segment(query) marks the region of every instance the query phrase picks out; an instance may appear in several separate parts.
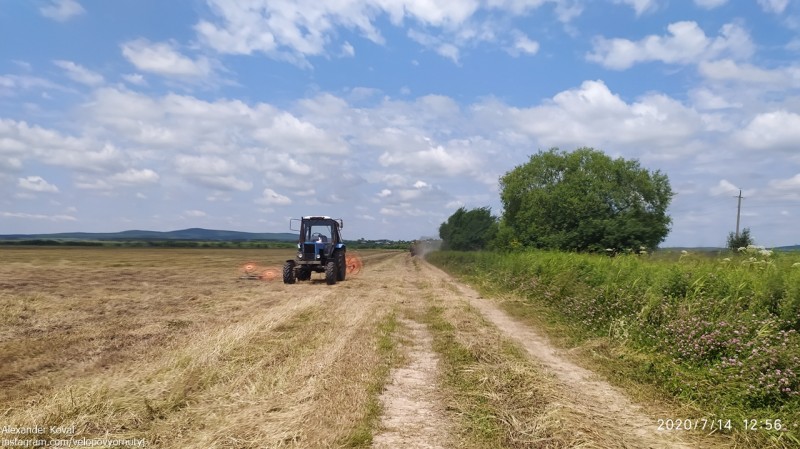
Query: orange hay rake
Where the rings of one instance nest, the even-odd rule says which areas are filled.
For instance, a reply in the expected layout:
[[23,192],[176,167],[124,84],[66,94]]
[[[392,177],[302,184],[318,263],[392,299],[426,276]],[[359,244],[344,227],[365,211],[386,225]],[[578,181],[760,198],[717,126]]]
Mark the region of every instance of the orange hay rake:
[[[248,261],[239,266],[239,271],[240,275],[238,279],[257,280],[272,282],[281,278],[282,274],[281,268],[273,266],[262,266],[254,261]],[[356,254],[348,253],[345,261],[348,276],[353,276],[358,275],[362,270],[364,265],[361,257]]]
[[239,270],[241,274],[239,278],[241,279],[256,280],[271,282],[280,278],[281,272],[280,268],[272,266],[264,267],[258,265],[258,263],[250,261],[241,265]]

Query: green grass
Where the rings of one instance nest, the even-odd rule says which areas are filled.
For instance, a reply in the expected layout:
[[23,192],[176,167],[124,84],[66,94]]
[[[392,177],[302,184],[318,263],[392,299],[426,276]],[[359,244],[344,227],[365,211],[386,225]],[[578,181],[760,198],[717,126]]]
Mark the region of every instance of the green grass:
[[389,379],[390,370],[399,364],[398,341],[398,321],[395,313],[391,313],[378,323],[375,336],[377,349],[383,363],[378,366],[372,376],[372,380],[368,387],[369,400],[364,415],[344,441],[343,446],[352,448],[369,447],[372,443],[375,431],[379,423],[383,408],[380,399],[380,395]]
[[[563,345],[581,347],[578,352],[592,358],[612,380],[629,388],[647,389],[698,411],[706,417],[732,419],[734,440],[760,446],[789,447],[800,443],[800,255],[789,253],[761,254],[755,249],[749,253],[715,257],[685,253],[673,257],[633,256],[613,257],[556,252],[486,253],[439,252],[428,255],[429,261],[464,277],[485,292],[519,298],[506,304],[507,310],[516,315],[544,321]],[[782,431],[744,431],[744,420],[781,419]]]
[[478,362],[477,357],[456,340],[456,330],[452,324],[444,318],[442,307],[431,306],[426,312],[424,319],[434,336],[434,350],[442,356],[443,365],[444,383],[458,393],[459,406],[468,438],[481,446],[485,445],[489,447],[498,443],[503,430],[501,425],[493,417],[497,415],[490,405],[485,395],[480,394],[481,390],[480,380],[474,376],[474,367]]
[[433,349],[440,355],[441,382],[448,410],[457,417],[458,447],[481,448],[489,449],[543,447],[561,448],[580,446],[583,436],[564,428],[557,412],[552,411],[552,383],[543,377],[521,348],[507,340],[473,309],[466,307],[455,309],[431,304],[422,314],[421,320],[426,323],[433,337]]

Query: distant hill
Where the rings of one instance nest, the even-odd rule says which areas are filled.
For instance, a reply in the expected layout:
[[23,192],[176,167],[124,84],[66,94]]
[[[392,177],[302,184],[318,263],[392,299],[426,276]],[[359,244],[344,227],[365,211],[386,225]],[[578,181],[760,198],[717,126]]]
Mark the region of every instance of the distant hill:
[[41,234],[22,234],[0,235],[0,240],[27,240],[38,239],[61,240],[179,240],[206,241],[250,241],[255,240],[278,241],[296,241],[298,236],[291,233],[256,233],[222,230],[213,230],[198,228],[185,229],[165,232],[141,230],[131,230],[113,233],[88,233],[84,232]]

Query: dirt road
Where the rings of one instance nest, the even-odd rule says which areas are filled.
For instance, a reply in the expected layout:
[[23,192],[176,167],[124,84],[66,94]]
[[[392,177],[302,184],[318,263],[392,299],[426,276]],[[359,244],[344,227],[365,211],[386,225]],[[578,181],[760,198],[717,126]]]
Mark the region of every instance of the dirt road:
[[[658,432],[657,417],[647,415],[641,406],[633,403],[620,391],[593,373],[572,362],[535,330],[513,319],[490,300],[482,297],[474,290],[456,281],[440,270],[428,264],[423,264],[419,273],[431,286],[439,285],[434,294],[453,307],[466,303],[501,332],[502,336],[509,339],[524,349],[532,362],[536,364],[540,373],[544,375],[552,413],[563,416],[559,429],[554,433],[573,432],[563,443],[585,447],[673,448],[695,447],[682,439],[680,433]],[[541,441],[539,447],[548,447],[547,441]]]
[[[575,447],[632,448],[701,447],[680,439],[681,434],[656,431],[656,419],[597,376],[571,362],[533,330],[510,319],[496,305],[425,262],[403,253],[364,253],[363,272],[331,287],[318,278],[292,285],[236,280],[229,267],[241,253],[210,251],[199,257],[197,252],[171,252],[168,265],[160,256],[149,259],[148,267],[164,263],[159,269],[134,269],[144,253],[101,254],[13,254],[0,269],[5,289],[0,294],[0,306],[9,311],[0,341],[1,372],[0,427],[22,428],[60,426],[73,430],[64,438],[113,438],[126,441],[145,441],[149,447],[304,447],[446,448],[455,447]],[[52,277],[47,287],[30,282],[32,274],[46,265]],[[190,271],[191,280],[179,276]],[[101,283],[111,277],[114,285]]]

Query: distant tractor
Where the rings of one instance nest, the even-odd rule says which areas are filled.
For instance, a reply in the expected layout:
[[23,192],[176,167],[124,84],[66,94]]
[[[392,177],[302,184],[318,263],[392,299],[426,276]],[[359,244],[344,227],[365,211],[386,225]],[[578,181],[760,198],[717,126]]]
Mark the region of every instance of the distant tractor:
[[346,248],[340,232],[343,227],[343,221],[326,216],[307,216],[300,219],[293,219],[289,222],[291,230],[300,232],[297,246],[298,252],[295,259],[287,260],[283,267],[283,283],[288,284],[293,284],[298,280],[302,281],[311,280],[311,272],[325,273],[325,280],[328,285],[332,285],[339,281],[345,280],[347,271],[346,256]]

